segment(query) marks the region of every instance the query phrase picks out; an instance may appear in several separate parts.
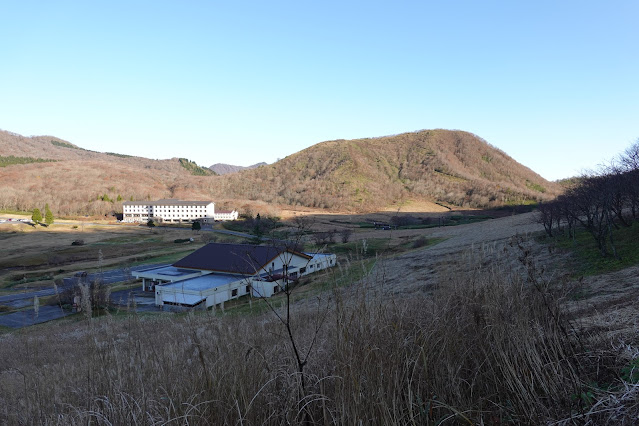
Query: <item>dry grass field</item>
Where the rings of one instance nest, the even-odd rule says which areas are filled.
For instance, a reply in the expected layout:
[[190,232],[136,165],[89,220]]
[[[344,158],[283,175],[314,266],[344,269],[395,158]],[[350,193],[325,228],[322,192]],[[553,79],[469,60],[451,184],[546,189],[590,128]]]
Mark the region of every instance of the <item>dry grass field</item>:
[[[83,224],[79,222],[61,221],[49,227],[33,226],[20,222],[4,223],[0,225],[0,288],[19,289],[24,286],[32,287],[51,286],[55,279],[67,277],[78,271],[96,271],[99,267],[106,268],[131,266],[143,262],[171,261],[199,247],[213,238],[223,238],[228,239],[233,237],[214,237],[205,233],[195,233],[189,228],[159,228],[150,229],[146,226],[102,224]],[[195,242],[186,244],[176,244],[173,240],[193,238]],[[83,245],[71,245],[75,241],[82,241]]]
[[409,200],[401,204],[390,206],[380,212],[367,214],[361,214],[355,215],[348,212],[337,212],[327,213],[325,209],[309,208],[311,207],[291,209],[283,206],[277,213],[285,220],[290,220],[296,217],[300,217],[310,216],[317,217],[343,216],[347,217],[358,216],[365,220],[368,218],[387,218],[400,212],[414,214],[426,213],[430,214],[447,213],[449,209],[433,202],[420,200]]
[[[463,225],[401,230],[378,230],[354,226],[368,218],[328,215],[310,217],[312,226],[322,230],[340,226],[353,228],[354,251],[340,256],[340,266],[294,290],[291,306],[281,295],[270,300],[271,309],[257,301],[221,311],[145,316],[114,312],[95,318],[81,315],[0,335],[0,424],[315,424],[636,424],[639,414],[639,364],[638,313],[639,267],[581,278],[566,270],[570,254],[540,243],[533,237],[540,227],[529,213]],[[159,251],[182,231],[153,234],[147,229],[115,229],[85,240],[101,248],[125,239]],[[37,254],[37,244],[56,250],[54,231],[36,244],[15,240],[25,253]],[[371,243],[384,238],[389,244],[376,246],[375,253],[362,253],[364,239]],[[439,243],[417,248],[411,244],[420,236]],[[77,231],[72,229],[63,238],[69,243]],[[384,250],[404,244],[404,250]]]

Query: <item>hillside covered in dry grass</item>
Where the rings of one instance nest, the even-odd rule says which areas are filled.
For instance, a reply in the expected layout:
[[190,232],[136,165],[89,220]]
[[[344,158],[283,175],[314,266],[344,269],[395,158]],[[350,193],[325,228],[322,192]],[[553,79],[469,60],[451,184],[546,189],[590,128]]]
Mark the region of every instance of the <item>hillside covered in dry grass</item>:
[[557,185],[547,181],[475,135],[463,131],[427,130],[379,138],[322,142],[292,155],[276,163],[223,176],[219,176],[184,159],[155,160],[112,153],[89,151],[52,136],[27,137],[0,130],[0,158],[5,160],[0,169],[0,209],[28,211],[48,203],[57,215],[102,214],[121,211],[122,201],[167,198],[208,199],[237,208],[255,201],[285,206],[301,206],[346,211],[371,211],[413,200],[427,200],[455,207],[483,207],[553,198],[561,190]]
[[195,175],[198,171],[192,163],[182,159],[156,160],[113,153],[103,153],[86,150],[55,137],[49,136],[27,137],[0,130],[0,158],[29,159],[36,160],[40,159],[53,160],[48,162],[33,161],[22,164],[13,164],[0,167],[0,209],[28,211],[48,203],[56,215],[98,215],[122,211],[121,202],[131,200],[157,199],[169,197],[203,199],[210,198],[209,183],[213,173],[205,171],[206,175]]
[[285,158],[275,164],[229,176],[224,180],[221,193],[228,196],[265,200],[282,204],[361,211],[367,211],[411,199],[425,199],[461,207],[483,207],[551,198],[558,194],[559,188],[478,137],[468,132],[437,129],[369,139],[343,140],[323,142]]

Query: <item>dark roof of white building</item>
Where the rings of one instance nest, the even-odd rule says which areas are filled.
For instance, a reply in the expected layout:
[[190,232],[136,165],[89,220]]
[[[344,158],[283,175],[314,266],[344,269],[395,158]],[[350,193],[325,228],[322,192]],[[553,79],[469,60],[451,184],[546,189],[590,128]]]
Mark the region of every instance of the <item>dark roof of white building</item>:
[[123,203],[123,205],[130,205],[155,206],[159,205],[176,206],[206,206],[215,202],[211,201],[187,201],[176,199],[161,199],[156,201],[128,201]]
[[176,267],[246,275],[254,275],[268,270],[270,264],[279,258],[286,264],[292,254],[310,260],[312,256],[282,247],[238,244],[209,243],[172,265]]

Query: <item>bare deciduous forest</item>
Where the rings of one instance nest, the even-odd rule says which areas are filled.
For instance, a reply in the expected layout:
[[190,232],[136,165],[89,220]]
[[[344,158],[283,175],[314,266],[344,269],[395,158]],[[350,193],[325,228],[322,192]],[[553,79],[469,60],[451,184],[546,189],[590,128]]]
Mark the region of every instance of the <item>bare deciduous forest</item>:
[[549,237],[565,234],[570,237],[574,237],[577,226],[585,229],[594,239],[600,252],[604,256],[611,255],[619,259],[616,247],[613,231],[630,227],[639,220],[639,141],[638,141],[597,173],[593,172],[581,177],[554,200],[539,205],[540,221]]
[[240,175],[231,175],[222,182],[222,193],[253,199],[259,199],[285,205],[316,207],[340,210],[370,211],[409,199],[428,199],[460,207],[489,207],[551,198],[560,192],[558,186],[544,179],[476,136],[462,131],[431,130],[370,139],[328,141],[318,144],[288,157],[270,166],[245,171]]
[[186,159],[154,160],[111,153],[99,153],[86,150],[54,137],[25,137],[0,130],[0,155],[55,161],[8,165],[0,168],[0,209],[26,211],[48,203],[56,216],[85,215],[102,215],[121,211],[121,202],[129,200],[151,200],[163,198],[212,199],[219,203],[236,206],[258,201],[284,206],[301,206],[344,211],[365,212],[403,203],[408,200],[429,200],[455,207],[488,207],[551,199],[559,193],[561,187],[544,179],[476,136],[464,131],[431,130],[378,138],[347,141],[343,140],[324,142],[292,155],[276,163],[223,176],[201,176],[204,172]]

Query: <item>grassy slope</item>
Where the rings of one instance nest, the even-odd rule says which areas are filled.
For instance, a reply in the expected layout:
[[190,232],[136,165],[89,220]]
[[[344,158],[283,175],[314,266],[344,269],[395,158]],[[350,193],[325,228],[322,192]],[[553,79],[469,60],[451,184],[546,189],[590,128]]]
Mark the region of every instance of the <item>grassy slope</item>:
[[315,207],[326,207],[362,210],[377,208],[412,198],[432,199],[456,205],[475,206],[530,199],[551,197],[560,191],[557,186],[547,181],[474,135],[460,131],[432,130],[381,138],[323,142],[288,157],[275,164],[225,177],[228,191],[269,201]]
[[619,258],[616,258],[611,255],[606,257],[602,256],[591,234],[582,229],[578,229],[574,239],[566,236],[561,236],[551,239],[545,236],[540,239],[549,243],[556,244],[559,248],[573,253],[573,256],[571,268],[577,276],[588,276],[611,272],[639,264],[639,223],[635,222],[628,228],[623,227],[613,231],[615,244]]
[[241,207],[242,200],[289,205],[356,211],[372,211],[391,205],[399,206],[410,200],[432,200],[458,206],[496,205],[554,196],[558,190],[556,185],[547,181],[474,135],[462,131],[432,130],[379,138],[322,142],[273,164],[224,176],[194,176],[176,159],[158,161],[89,151],[52,137],[38,137],[28,138],[0,131],[0,154],[59,160],[54,163],[16,165],[6,167],[0,179],[0,209],[29,210],[48,202],[57,216],[79,214],[103,214],[121,210],[121,204],[97,199],[106,195],[111,199],[135,200],[164,198],[215,199],[218,205],[226,203],[235,208]]
[[121,203],[98,200],[100,196],[107,195],[110,200],[117,200],[119,195],[122,201],[167,198],[211,199],[209,188],[211,176],[194,176],[193,174],[213,174],[207,169],[198,168],[195,163],[189,162],[186,169],[177,158],[166,160],[153,160],[144,158],[124,156],[112,153],[102,153],[86,150],[56,138],[47,136],[25,137],[0,130],[0,156],[28,157],[52,160],[57,162],[33,164],[16,164],[5,167],[0,175],[0,210],[31,211],[35,206],[40,208],[48,203],[56,216],[85,215],[102,215],[112,211],[121,212]]

